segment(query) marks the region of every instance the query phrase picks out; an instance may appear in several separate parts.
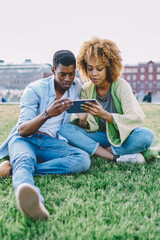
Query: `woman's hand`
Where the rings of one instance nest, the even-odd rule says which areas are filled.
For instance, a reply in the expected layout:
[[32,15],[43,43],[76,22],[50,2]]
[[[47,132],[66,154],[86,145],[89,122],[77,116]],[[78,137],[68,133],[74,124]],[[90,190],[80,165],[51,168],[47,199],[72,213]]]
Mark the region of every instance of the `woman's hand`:
[[104,111],[105,111],[100,104],[96,101],[96,103],[87,102],[87,99],[85,104],[82,104],[82,107],[85,111],[94,116],[102,117]]
[[96,103],[87,102],[86,100],[86,104],[82,104],[82,107],[85,111],[94,116],[97,116],[102,118],[107,121],[111,123],[113,123],[112,119],[112,115],[108,112],[104,110],[100,104],[99,104],[97,100]]

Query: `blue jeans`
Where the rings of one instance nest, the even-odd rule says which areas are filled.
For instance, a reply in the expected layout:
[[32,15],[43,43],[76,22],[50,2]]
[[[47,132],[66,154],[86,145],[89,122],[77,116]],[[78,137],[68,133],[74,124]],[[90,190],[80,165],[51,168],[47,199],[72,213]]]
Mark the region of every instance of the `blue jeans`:
[[95,153],[99,145],[103,147],[104,148],[111,146],[112,150],[112,152],[116,155],[132,154],[137,153],[144,151],[148,148],[149,148],[152,143],[154,135],[152,131],[146,127],[142,127],[134,129],[132,132],[120,147],[116,147],[110,144],[107,137],[106,132],[97,131],[95,132],[88,132],[84,129],[78,126],[71,124],[63,124],[59,132],[62,136],[66,138],[70,144],[83,150],[92,155]]
[[[12,176],[13,184],[15,192],[20,184],[24,183],[28,183],[34,186],[34,174],[67,174],[83,172],[88,170],[90,166],[90,160],[89,155],[85,152],[77,148],[70,146],[66,141],[53,138],[46,135],[41,134],[37,133],[30,137],[26,138],[22,137],[18,138],[15,135],[14,138],[16,139],[9,144],[9,150],[10,160],[12,167]],[[44,203],[44,200],[40,192],[39,188],[35,187],[39,193],[42,202]]]

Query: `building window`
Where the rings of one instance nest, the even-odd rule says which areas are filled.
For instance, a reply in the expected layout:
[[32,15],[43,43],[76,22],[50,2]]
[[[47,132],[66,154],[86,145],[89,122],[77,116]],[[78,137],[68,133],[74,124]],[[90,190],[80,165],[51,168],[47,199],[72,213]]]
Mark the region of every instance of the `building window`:
[[133,88],[136,88],[136,82],[133,82],[132,85]]
[[131,68],[126,68],[126,73],[131,73]]
[[157,72],[160,72],[160,67],[157,67]]
[[145,79],[145,75],[141,74],[140,76],[140,80],[144,80]]
[[160,74],[157,74],[156,78],[158,79],[156,80],[160,80]]
[[140,85],[141,88],[144,88],[144,82],[141,82]]
[[157,88],[159,88],[160,90],[160,82],[157,83]]
[[137,73],[137,68],[132,68],[132,73]]
[[149,80],[153,80],[153,75],[149,74],[148,77]]
[[148,86],[151,90],[153,86],[152,82],[149,82]]
[[153,71],[153,66],[151,65],[149,65],[148,70],[149,73],[152,73]]
[[131,76],[129,75],[127,75],[127,80],[131,80]]
[[137,80],[137,76],[135,75],[133,75],[132,78],[133,80]]
[[145,68],[143,67],[141,67],[140,70],[141,73],[145,73]]

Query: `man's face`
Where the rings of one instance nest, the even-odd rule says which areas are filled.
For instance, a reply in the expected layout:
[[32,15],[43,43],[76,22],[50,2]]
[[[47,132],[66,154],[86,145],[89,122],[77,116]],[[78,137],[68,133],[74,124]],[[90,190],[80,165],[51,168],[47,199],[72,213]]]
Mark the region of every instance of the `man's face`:
[[64,90],[68,90],[70,87],[75,77],[75,75],[76,67],[74,65],[66,66],[65,66],[61,64],[59,64],[55,70],[52,66],[52,71],[54,74],[54,78],[56,83],[59,87],[60,89]]

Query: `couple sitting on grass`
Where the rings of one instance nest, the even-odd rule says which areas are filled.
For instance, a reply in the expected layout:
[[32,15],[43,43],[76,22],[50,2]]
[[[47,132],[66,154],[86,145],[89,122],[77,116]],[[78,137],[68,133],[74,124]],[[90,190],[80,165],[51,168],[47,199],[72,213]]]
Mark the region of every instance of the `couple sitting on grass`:
[[[77,61],[78,67],[83,75],[88,81],[81,88],[81,82],[75,77],[76,65],[76,59],[72,52],[65,50],[61,50],[56,52],[53,57],[53,64],[52,68],[53,76],[33,82],[27,86],[21,99],[21,110],[18,122],[10,134],[8,138],[2,145],[0,149],[0,159],[9,153],[10,161],[3,162],[0,166],[0,176],[3,177],[11,174],[11,169],[17,204],[22,212],[34,219],[43,219],[49,217],[49,213],[44,205],[44,200],[39,188],[34,185],[34,174],[40,175],[49,174],[67,174],[83,172],[87,171],[90,166],[90,159],[89,154],[101,157],[116,162],[121,162],[144,163],[146,159],[153,158],[158,156],[158,152],[148,149],[152,144],[154,136],[153,132],[149,129],[142,126],[144,122],[145,116],[140,106],[132,92],[130,85],[124,80],[120,78],[122,70],[122,60],[120,52],[115,43],[106,39],[104,40],[95,38],[90,41],[84,42],[78,56]],[[77,98],[86,99],[87,104],[81,104],[86,113],[78,113],[71,124],[71,115],[67,111]],[[96,103],[87,102],[87,99],[96,99]]]

